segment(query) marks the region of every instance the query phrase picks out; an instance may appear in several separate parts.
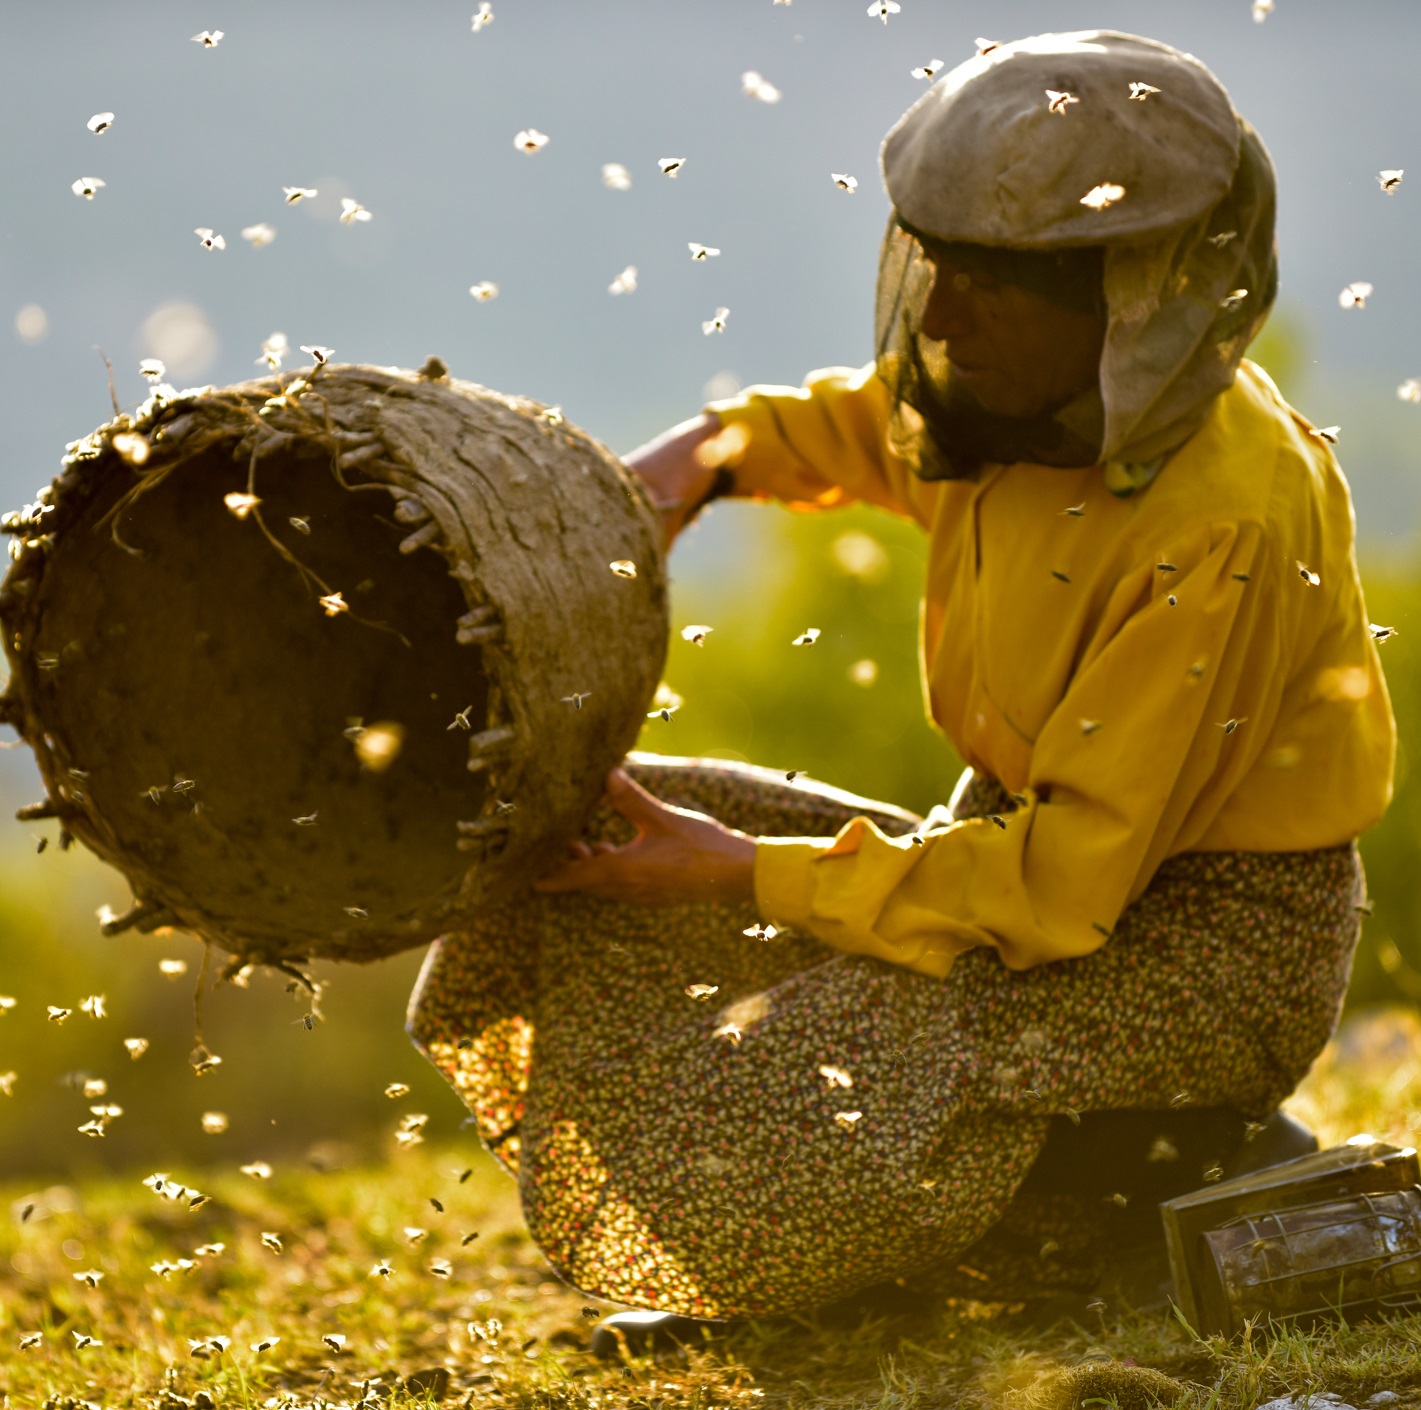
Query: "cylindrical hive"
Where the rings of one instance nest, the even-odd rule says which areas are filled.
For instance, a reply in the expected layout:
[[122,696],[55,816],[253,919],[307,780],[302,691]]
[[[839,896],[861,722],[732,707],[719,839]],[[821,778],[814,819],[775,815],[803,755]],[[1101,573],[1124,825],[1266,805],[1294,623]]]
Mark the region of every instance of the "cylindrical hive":
[[161,387],[143,405],[71,446],[61,475],[36,503],[6,517],[14,560],[0,593],[11,679],[3,714],[34,750],[50,797],[20,815],[51,818],[126,875],[138,904],[107,930],[177,925],[218,943],[241,962],[376,958],[432,939],[451,917],[510,894],[561,853],[599,796],[605,773],[632,745],[661,673],[667,638],[665,578],[655,517],[634,477],[610,453],[551,409],[451,379],[434,359],[420,375],[362,366],[319,366],[296,376],[180,395]]

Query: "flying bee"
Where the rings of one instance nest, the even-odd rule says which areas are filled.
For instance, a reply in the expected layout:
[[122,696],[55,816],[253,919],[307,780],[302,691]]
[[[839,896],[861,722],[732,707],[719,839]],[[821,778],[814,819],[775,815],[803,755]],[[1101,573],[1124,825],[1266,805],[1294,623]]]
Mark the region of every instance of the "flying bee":
[[1068,507],[1059,512],[1064,516],[1073,517],[1083,517],[1086,511],[1086,504],[1083,502],[1080,504]]
[[712,626],[701,624],[692,624],[683,628],[680,634],[682,639],[699,647],[703,647],[708,636],[714,629]]
[[637,575],[637,568],[634,561],[627,559],[618,559],[609,563],[609,567],[613,574],[625,579],[635,579]]
[[1153,94],[1160,93],[1160,89],[1142,81],[1138,81],[1129,83],[1129,100],[1144,102]]
[[1371,283],[1364,281],[1355,281],[1345,286],[1338,296],[1339,306],[1344,309],[1365,309],[1368,300],[1374,292],[1374,287]]
[[795,646],[814,646],[821,634],[821,630],[815,627],[809,627],[799,636],[794,639],[791,644]]
[[302,200],[315,198],[319,191],[315,188],[305,188],[297,186],[282,186],[285,203],[289,205],[299,204]]
[[338,217],[340,223],[349,224],[356,222],[368,222],[373,218],[373,214],[359,202],[349,197],[341,197],[341,211]]
[[686,986],[685,991],[686,995],[695,1001],[704,1001],[719,991],[719,986],[700,983],[693,983]]
[[191,37],[191,41],[198,44],[205,49],[214,49],[224,37],[224,32],[220,30],[204,30]]
[[1296,564],[1300,578],[1307,584],[1313,586],[1319,586],[1321,581],[1319,574],[1309,568],[1299,560]]
[[391,1275],[392,1271],[391,1265],[386,1260],[382,1260],[373,1266],[369,1275],[372,1277],[379,1277],[388,1279]]
[[1178,597],[1174,594],[1169,594],[1166,598],[1167,605],[1173,607],[1178,605]]
[[90,176],[77,178],[70,186],[74,194],[84,199],[92,201],[97,191],[106,186],[106,182],[102,179]]
[[344,1334],[332,1333],[322,1335],[322,1342],[334,1353],[340,1353],[346,1344],[347,1338]]
[[529,128],[518,131],[513,140],[514,144],[517,149],[528,154],[534,154],[541,150],[550,140],[548,136],[535,128]]
[[448,732],[457,729],[469,731],[473,728],[470,721],[470,714],[474,707],[471,705],[456,714],[452,722],[446,728]]
[[1071,584],[1071,579],[1069,575],[1062,570],[1052,569],[1051,574],[1052,578],[1062,583],[1067,584]]
[[863,1115],[862,1111],[853,1110],[851,1111],[843,1111],[835,1113],[834,1120],[837,1125],[848,1131],[853,1131]]
[[1334,445],[1339,442],[1341,429],[1340,424],[1328,427],[1318,428],[1310,428],[1310,434],[1330,445]]
[[585,699],[589,698],[592,692],[573,692],[570,696],[560,698],[560,703],[568,703],[572,705],[575,710],[582,710],[582,703]]
[[631,174],[624,164],[613,162],[602,165],[601,171],[603,184],[609,189],[620,191],[630,189],[632,182]]
[[491,3],[487,0],[481,0],[479,7],[472,17],[472,32],[477,33],[493,21],[495,17]]
[[991,814],[990,817],[991,822],[996,825],[1000,830],[1007,830],[1007,823],[1005,818],[998,814]]
[[[86,125],[88,130],[96,135],[104,133],[112,127],[115,115],[111,112],[103,112],[92,115]],[[1398,179],[1401,173],[1397,173]]]
[[931,81],[944,66],[944,60],[934,58],[927,63],[910,71],[910,76],[920,80]]
[[1054,114],[1064,115],[1068,106],[1079,103],[1079,99],[1074,93],[1045,89],[1048,100],[1048,111]]
[[853,1078],[847,1071],[834,1065],[825,1064],[818,1067],[818,1074],[826,1080],[831,1090],[838,1088],[848,1089],[853,1087]]
[[854,176],[844,173],[831,173],[831,179],[837,188],[850,194],[854,194],[857,190],[858,182]]
[[275,227],[265,221],[241,228],[240,232],[241,238],[248,241],[254,249],[264,248],[275,240],[277,233]]
[[695,242],[687,241],[692,261],[700,261],[719,256],[721,252],[719,248],[711,247]]
[[742,933],[748,937],[764,942],[774,939],[781,932],[772,924],[761,924],[757,924],[743,930]]
[[18,1344],[20,1350],[28,1350],[33,1348],[41,1343],[43,1339],[43,1332],[34,1332],[22,1336]]
[[479,1233],[476,1231],[466,1234],[461,1240],[461,1247],[466,1247],[479,1237]]
[[682,157],[671,157],[658,159],[658,166],[662,174],[670,178],[675,179],[684,167],[686,159]]
[[1103,725],[1103,720],[1083,718],[1079,721],[1081,730],[1083,736],[1088,737],[1099,731]]
[[279,1254],[283,1251],[283,1243],[279,1234],[271,1231],[263,1231],[260,1236],[262,1246],[272,1252]]
[[477,302],[487,302],[497,297],[499,292],[499,286],[492,281],[484,280],[470,286],[469,293]]
[[901,6],[897,0],[873,0],[866,12],[870,17],[879,18],[886,27],[890,16],[901,12]]
[[637,266],[628,265],[614,279],[608,286],[608,292],[613,295],[620,295],[637,291]]
[[1219,306],[1224,312],[1234,312],[1238,310],[1248,297],[1249,291],[1243,288],[1233,290],[1222,299]]
[[1379,643],[1388,640],[1393,636],[1398,634],[1397,630],[1393,627],[1382,626],[1374,623],[1369,623],[1368,628],[1372,639]]
[[713,317],[702,322],[703,333],[707,336],[713,333],[724,333],[729,312],[727,307],[722,306],[717,308]]
[[1394,194],[1401,184],[1405,169],[1384,169],[1378,173],[1378,181],[1381,190],[1388,195]]
[[198,227],[193,231],[198,237],[202,248],[211,251],[218,251],[225,250],[226,246],[225,238],[221,234],[215,233],[213,229],[208,227]]
[[318,810],[310,814],[293,817],[292,822],[296,825],[306,827],[311,827],[317,825],[318,815]]

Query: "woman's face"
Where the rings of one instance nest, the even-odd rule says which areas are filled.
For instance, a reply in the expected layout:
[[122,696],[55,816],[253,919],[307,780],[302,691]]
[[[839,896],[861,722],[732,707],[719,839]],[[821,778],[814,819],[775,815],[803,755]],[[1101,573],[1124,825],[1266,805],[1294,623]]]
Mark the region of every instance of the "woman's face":
[[1105,316],[1066,308],[1020,286],[1003,282],[986,273],[953,263],[948,256],[928,253],[936,274],[922,315],[921,332],[929,339],[946,343],[954,381],[971,392],[986,412],[1026,419],[1056,409],[1096,382],[1105,332]]

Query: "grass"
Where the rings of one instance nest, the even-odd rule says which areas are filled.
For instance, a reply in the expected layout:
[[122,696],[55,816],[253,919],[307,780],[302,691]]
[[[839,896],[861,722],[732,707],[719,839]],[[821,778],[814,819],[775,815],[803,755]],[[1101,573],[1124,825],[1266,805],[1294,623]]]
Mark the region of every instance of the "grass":
[[[1064,1410],[1075,1405],[1144,1406],[1140,1371],[1121,1377],[1119,1365],[1152,1368],[1173,1380],[1154,1382],[1163,1403],[1209,1410],[1246,1410],[1278,1395],[1330,1391],[1357,1405],[1381,1389],[1398,1393],[1397,1410],[1421,1403],[1421,1317],[1313,1331],[1255,1328],[1241,1340],[1199,1339],[1171,1315],[1104,1314],[1040,1332],[999,1307],[955,1303],[871,1319],[849,1330],[805,1318],[749,1325],[703,1352],[605,1367],[583,1350],[591,1319],[608,1311],[557,1281],[523,1232],[513,1187],[488,1160],[425,1146],[394,1155],[379,1169],[294,1170],[261,1181],[234,1171],[171,1170],[170,1178],[211,1196],[196,1209],[141,1184],[148,1171],[67,1187],[3,1190],[14,1216],[0,1227],[0,1386],[9,1406],[80,1410],[86,1405],[181,1410],[454,1404],[650,1410],[708,1410],[712,1406],[890,1410],[1000,1406],[1013,1410]],[[1351,1019],[1290,1104],[1332,1144],[1364,1130],[1404,1143],[1421,1125],[1421,1023],[1408,1011],[1389,1009]],[[101,1273],[93,1287],[75,1275]]]

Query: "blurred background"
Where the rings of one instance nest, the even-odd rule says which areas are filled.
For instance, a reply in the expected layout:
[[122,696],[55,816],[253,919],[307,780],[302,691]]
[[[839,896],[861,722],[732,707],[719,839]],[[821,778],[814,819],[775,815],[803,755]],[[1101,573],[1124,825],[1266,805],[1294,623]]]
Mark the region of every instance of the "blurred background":
[[[912,68],[971,56],[976,39],[1091,26],[1135,30],[1199,54],[1268,142],[1279,170],[1282,297],[1254,354],[1316,424],[1340,424],[1372,617],[1400,630],[1382,649],[1403,732],[1396,804],[1364,845],[1374,902],[1349,1004],[1421,999],[1421,789],[1409,775],[1421,730],[1421,408],[1396,394],[1421,368],[1417,243],[1421,158],[1413,76],[1421,45],[1421,9],[1408,0],[1374,0],[1343,22],[1331,0],[1282,0],[1257,24],[1251,1],[905,0],[886,26],[865,13],[867,0],[492,0],[493,21],[472,29],[473,0],[392,5],[365,0],[149,0],[141,6],[58,0],[0,10],[0,384],[5,390],[0,495],[17,506],[54,474],[65,445],[109,417],[106,354],[124,406],[142,398],[139,358],[161,357],[176,385],[247,379],[268,335],[334,347],[336,359],[413,367],[437,352],[456,375],[553,404],[620,453],[744,384],[799,381],[812,367],[868,361],[876,250],[888,211],[876,165],[881,135],[924,88]],[[306,1001],[271,975],[206,995],[203,1036],[224,1064],[201,1080],[190,1069],[201,946],[184,936],[100,938],[94,911],[128,903],[123,880],[78,851],[35,850],[44,829],[0,824],[0,996],[0,1146],[0,1172],[73,1177],[92,1167],[315,1159],[336,1164],[389,1150],[399,1114],[427,1111],[432,1133],[453,1134],[463,1111],[403,1038],[403,1007],[421,958],[414,952],[367,969],[324,966],[326,1022],[305,1028]],[[801,517],[773,508],[722,505],[704,516],[674,553],[673,622],[715,625],[704,649],[674,639],[666,680],[686,701],[672,723],[650,722],[644,748],[753,759],[924,811],[950,792],[958,762],[921,716],[914,637],[923,548],[914,528],[867,510]],[[0,753],[0,817],[41,793],[28,754]],[[101,1141],[78,1133],[96,1101],[125,1108]],[[1365,310],[1341,310],[1337,293],[1357,279],[1376,286]],[[1384,196],[1376,173],[1416,163],[1415,175]],[[814,652],[788,650],[790,638],[812,624],[824,632]],[[514,135],[531,127],[549,138],[533,155],[516,149]],[[341,224],[340,198],[359,200],[371,219]],[[634,265],[636,290],[613,296],[608,285]],[[319,195],[288,207],[283,186],[315,187]],[[731,310],[723,334],[701,332],[719,306]],[[202,27],[226,31],[214,49],[190,41]],[[222,234],[225,250],[202,249],[195,227]],[[90,202],[70,189],[88,176],[104,182]],[[107,1018],[81,1011],[88,996],[103,995]],[[831,171],[859,179],[852,196],[833,185]],[[413,1089],[396,1105],[382,1094],[392,1081]],[[607,163],[622,164],[631,184],[603,179]],[[111,129],[91,134],[89,117],[112,111]],[[49,1004],[75,1010],[61,1026],[46,1020]],[[657,169],[666,157],[685,159],[674,180]],[[499,291],[481,302],[467,291],[486,280]],[[722,251],[693,263],[690,240]],[[224,1129],[204,1132],[203,1113],[222,1113]],[[149,1040],[135,1062],[122,1040]]]

